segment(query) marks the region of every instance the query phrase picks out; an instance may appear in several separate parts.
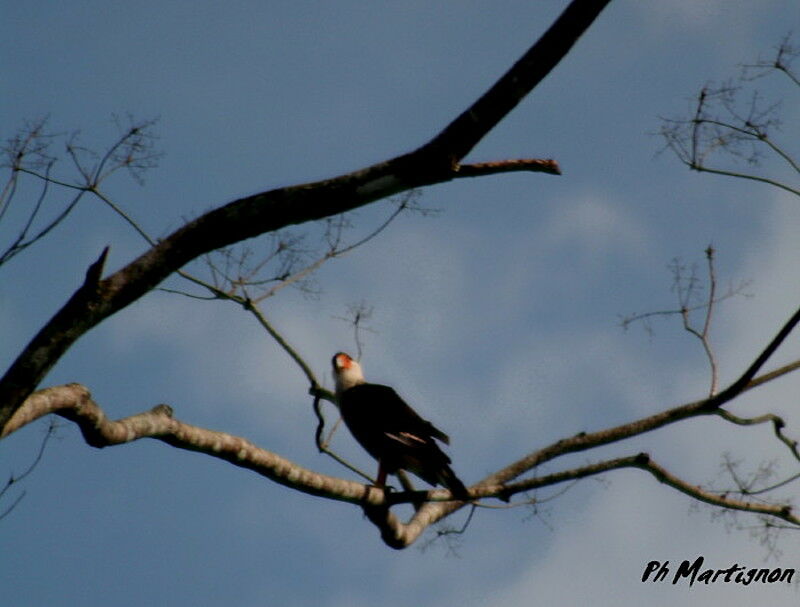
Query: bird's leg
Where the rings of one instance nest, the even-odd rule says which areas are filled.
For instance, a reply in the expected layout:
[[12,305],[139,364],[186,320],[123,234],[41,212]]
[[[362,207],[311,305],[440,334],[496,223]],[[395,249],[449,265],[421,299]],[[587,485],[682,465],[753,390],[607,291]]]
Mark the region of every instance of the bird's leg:
[[386,483],[387,472],[383,465],[381,461],[379,461],[378,473],[375,485],[377,487],[384,488]]

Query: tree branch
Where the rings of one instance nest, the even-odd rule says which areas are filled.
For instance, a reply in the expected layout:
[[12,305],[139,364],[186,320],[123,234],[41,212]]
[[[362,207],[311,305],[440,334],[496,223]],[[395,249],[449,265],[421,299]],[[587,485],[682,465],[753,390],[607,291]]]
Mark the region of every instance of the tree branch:
[[184,225],[133,261],[101,282],[93,297],[87,298],[79,291],[53,316],[20,354],[0,381],[0,428],[5,424],[52,367],[77,339],[100,322],[138,299],[188,262],[210,251],[284,227],[338,214],[409,189],[448,181],[458,177],[458,162],[553,69],[610,0],[573,0],[564,12],[531,49],[479,99],[428,143],[415,151],[333,179],[276,189],[240,199],[213,210]]
[[[0,438],[44,415],[54,413],[74,422],[79,426],[87,443],[96,447],[120,444],[147,437],[157,439],[178,448],[201,452],[255,472],[275,482],[302,492],[362,506],[369,520],[378,527],[385,542],[393,548],[403,548],[414,542],[427,527],[456,511],[469,502],[453,501],[449,490],[411,491],[388,493],[375,487],[312,472],[278,455],[260,448],[242,438],[185,424],[174,418],[170,407],[161,404],[150,411],[110,422],[84,386],[70,384],[39,391],[31,395],[6,425]],[[753,379],[750,374],[763,364],[792,328],[793,316],[738,381],[713,397],[679,406],[640,420],[592,433],[582,433],[538,450],[483,479],[469,489],[472,499],[495,497],[506,501],[513,494],[545,486],[578,479],[623,467],[639,467],[648,471],[661,481],[700,500],[714,505],[770,515],[794,524],[799,524],[788,507],[742,502],[691,486],[659,467],[644,454],[599,463],[511,483],[514,479],[542,464],[563,455],[622,440],[690,417],[715,413],[721,405],[742,392],[777,377],[775,372]],[[416,511],[407,523],[403,523],[390,509],[400,503],[413,503]],[[783,375],[798,365],[789,365],[778,370]]]
[[425,147],[433,152],[434,156],[439,156],[440,152],[454,164],[467,155],[478,142],[490,131],[537,85],[543,80],[570,50],[577,40],[599,15],[610,0],[574,0],[540,39],[480,98],[452,122]]
[[[592,476],[617,469],[634,468],[645,470],[659,481],[697,500],[722,508],[766,515],[786,521],[794,526],[800,526],[800,519],[792,514],[791,506],[783,504],[769,504],[735,499],[725,495],[712,492],[684,481],[653,461],[647,453],[609,460],[509,484],[491,484],[492,475],[469,489],[472,499],[498,497],[506,501],[514,494]],[[395,549],[402,549],[413,543],[426,528],[463,507],[469,502],[429,502],[424,504],[406,524],[389,510],[391,503],[403,503],[414,498],[414,493],[389,494],[386,505],[365,505],[365,512],[370,521],[378,527],[384,542]],[[428,499],[437,493],[448,492],[427,492]]]
[[72,421],[78,425],[87,444],[99,448],[131,442],[143,438],[153,438],[179,448],[203,453],[229,462],[234,465],[251,470],[278,483],[305,493],[357,504],[367,502],[377,504],[384,503],[384,490],[350,481],[312,472],[274,453],[260,448],[243,438],[186,424],[173,417],[171,407],[160,404],[149,411],[114,421],[108,419],[103,411],[92,399],[88,390],[80,384],[67,384],[38,391],[30,396],[9,422],[0,438],[41,417],[53,413]]
[[561,171],[557,161],[550,159],[518,159],[514,160],[487,162],[483,163],[461,164],[458,167],[458,177],[477,177],[512,172],[540,172],[555,175],[562,175]]
[[686,163],[689,168],[698,172],[704,172],[712,174],[754,181],[773,186],[788,192],[796,196],[800,196],[800,190],[789,186],[779,181],[758,175],[729,170],[719,169],[712,168],[702,164]]
[[573,437],[560,440],[528,455],[487,477],[477,485],[503,485],[541,464],[566,454],[579,452],[642,434],[688,418],[717,413],[718,409],[744,392],[764,383],[761,377],[753,379],[755,375],[785,339],[800,320],[800,307],[749,367],[740,377],[721,392],[704,399],[677,406],[633,422],[591,433],[581,433]]

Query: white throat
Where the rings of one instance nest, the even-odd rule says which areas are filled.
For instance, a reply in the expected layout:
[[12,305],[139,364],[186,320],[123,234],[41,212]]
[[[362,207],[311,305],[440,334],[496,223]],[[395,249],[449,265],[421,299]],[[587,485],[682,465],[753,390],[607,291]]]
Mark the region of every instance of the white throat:
[[365,383],[363,372],[359,363],[354,360],[350,359],[347,366],[337,366],[333,373],[336,389],[336,393],[339,394],[357,385]]

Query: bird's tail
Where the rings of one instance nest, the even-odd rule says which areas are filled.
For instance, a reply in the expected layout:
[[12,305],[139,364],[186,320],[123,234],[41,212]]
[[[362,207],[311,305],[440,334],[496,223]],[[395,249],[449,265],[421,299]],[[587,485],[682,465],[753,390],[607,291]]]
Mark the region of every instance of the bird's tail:
[[470,499],[469,492],[466,487],[449,466],[445,465],[442,468],[439,474],[439,483],[451,491],[453,495],[456,499],[466,501]]

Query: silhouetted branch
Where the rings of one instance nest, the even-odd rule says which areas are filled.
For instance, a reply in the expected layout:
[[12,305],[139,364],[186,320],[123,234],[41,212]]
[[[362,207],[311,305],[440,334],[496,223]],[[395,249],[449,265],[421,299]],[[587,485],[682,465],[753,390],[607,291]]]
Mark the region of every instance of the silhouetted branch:
[[[43,437],[38,450],[34,458],[28,467],[20,474],[11,476],[6,483],[0,490],[0,500],[2,500],[6,494],[11,488],[16,486],[32,473],[41,461],[49,441],[55,434],[57,426],[55,420],[51,418]],[[26,492],[23,490],[0,514],[0,521],[12,512],[25,496]]]
[[743,161],[750,167],[759,166],[770,156],[779,160],[791,169],[795,175],[800,174],[800,165],[793,155],[777,142],[773,134],[780,126],[779,103],[765,103],[759,91],[753,91],[748,98],[743,99],[743,93],[753,81],[776,72],[786,75],[794,85],[800,86],[800,81],[791,69],[791,63],[798,55],[798,50],[791,46],[788,35],[780,45],[773,59],[744,66],[738,83],[726,83],[716,87],[709,85],[703,87],[697,96],[690,117],[662,119],[661,134],[667,147],[689,168],[696,171],[760,182],[800,197],[800,188],[784,180],[771,177],[759,172],[737,169],[719,164],[715,165],[712,160],[723,155],[734,161]]
[[[635,313],[620,317],[619,322],[620,326],[626,330],[632,325],[638,322],[643,323],[645,329],[649,334],[653,332],[649,322],[652,318],[680,316],[683,321],[689,319],[694,312],[705,311],[704,327],[708,325],[707,336],[710,329],[710,323],[709,308],[736,296],[750,296],[745,291],[750,285],[751,281],[743,281],[735,285],[730,285],[719,295],[715,277],[713,293],[700,302],[698,295],[702,285],[696,274],[696,270],[693,264],[689,269],[678,259],[674,259],[668,266],[673,276],[672,290],[677,294],[678,302],[678,307],[652,311],[643,313]],[[711,248],[712,260],[708,259],[708,248],[706,252],[706,261],[712,263],[716,250]],[[698,331],[701,336],[703,331]]]

